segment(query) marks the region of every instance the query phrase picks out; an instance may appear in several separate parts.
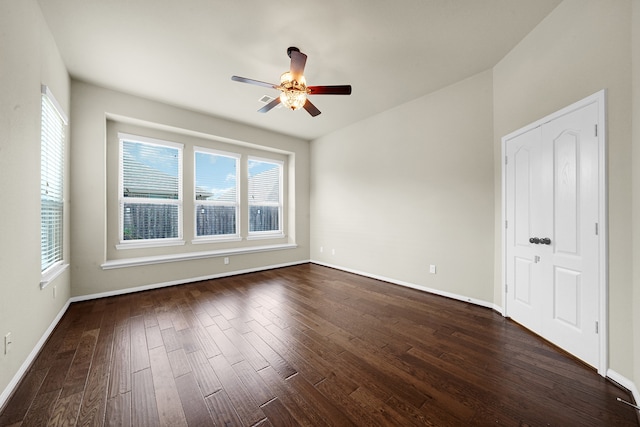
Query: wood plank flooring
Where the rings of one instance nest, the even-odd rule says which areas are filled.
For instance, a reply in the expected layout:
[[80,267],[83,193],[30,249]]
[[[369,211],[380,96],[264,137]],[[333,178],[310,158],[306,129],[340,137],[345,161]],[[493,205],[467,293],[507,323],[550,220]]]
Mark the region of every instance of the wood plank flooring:
[[72,304],[0,415],[0,426],[322,426],[496,426],[639,426],[635,410],[616,401],[616,396],[631,401],[630,394],[541,339],[491,310],[311,264],[279,269]]

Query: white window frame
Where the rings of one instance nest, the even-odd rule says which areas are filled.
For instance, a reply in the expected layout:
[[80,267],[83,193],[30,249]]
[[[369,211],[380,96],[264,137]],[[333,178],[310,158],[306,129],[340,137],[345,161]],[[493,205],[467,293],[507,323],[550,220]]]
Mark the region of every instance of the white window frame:
[[284,161],[256,156],[248,156],[247,159],[246,173],[247,181],[247,190],[249,189],[249,162],[253,161],[276,164],[279,166],[279,200],[278,204],[261,202],[260,205],[275,206],[279,207],[278,222],[278,230],[260,231],[250,231],[250,222],[251,206],[256,204],[251,203],[249,191],[247,191],[247,211],[246,213],[248,234],[247,236],[247,240],[251,240],[277,238],[281,238],[285,236],[283,227],[284,221],[284,168],[285,164]]
[[[59,188],[55,189],[59,196],[56,200],[62,207],[62,213],[53,227],[59,231],[59,237],[52,242],[47,238],[48,233],[42,233],[43,229],[48,227],[44,222],[41,204],[41,277],[40,286],[43,290],[48,284],[65,271],[68,266],[64,259],[64,227],[66,214],[65,203],[65,154],[66,128],[68,124],[68,118],[47,85],[41,85],[41,199],[48,191],[49,182],[56,182]],[[53,257],[43,263],[43,254],[45,252],[53,252]],[[53,168],[49,166],[53,162]]]
[[[194,228],[193,232],[194,236],[192,243],[196,244],[201,243],[205,243],[225,241],[241,241],[240,202],[240,165],[241,155],[237,153],[223,151],[204,147],[194,146],[193,162],[194,180],[193,193],[194,205],[193,220]],[[236,162],[236,199],[234,203],[206,200],[196,200],[196,176],[197,172],[196,159],[197,153],[203,153],[218,156],[233,158]],[[197,227],[198,205],[219,206],[235,206],[236,228],[235,233],[231,234],[215,235],[209,235],[197,236]]]
[[[116,249],[129,249],[155,247],[184,245],[183,234],[183,160],[184,144],[170,141],[118,132],[119,144],[119,156],[118,161],[119,173],[118,192],[119,226],[118,228],[120,244],[116,245]],[[178,199],[158,199],[146,198],[124,197],[124,155],[123,146],[125,141],[130,142],[177,149],[178,153]],[[155,205],[159,204],[176,205],[178,208],[178,237],[170,238],[124,240],[124,207],[125,203],[134,203]]]

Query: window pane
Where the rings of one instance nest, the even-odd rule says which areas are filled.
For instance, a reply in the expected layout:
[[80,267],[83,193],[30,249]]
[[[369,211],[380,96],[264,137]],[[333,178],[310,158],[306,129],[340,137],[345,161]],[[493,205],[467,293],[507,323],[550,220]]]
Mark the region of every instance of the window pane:
[[237,175],[238,163],[238,158],[234,156],[208,152],[195,151],[195,174],[196,178],[195,199],[202,202],[196,205],[196,237],[203,236],[237,235],[238,187]]
[[282,165],[279,163],[249,159],[248,164],[248,169],[249,175],[248,179],[249,213],[249,232],[254,232],[277,231],[281,230],[281,218],[282,206],[281,202],[282,184],[281,180],[282,172]]
[[121,214],[121,241],[130,241],[168,239],[177,239],[182,238],[181,222],[182,218],[182,145],[170,142],[129,135],[120,134],[121,148],[120,168],[121,174],[120,204]]
[[236,179],[237,159],[232,157],[225,156],[201,152],[195,152],[196,166],[196,200],[211,200],[235,203],[237,202],[237,192]]
[[197,212],[196,217],[196,236],[227,235],[236,234],[236,214],[237,210],[235,206],[205,205],[196,205]]
[[249,203],[252,204],[267,202],[280,204],[280,164],[253,160],[249,160],[248,164],[249,178]]
[[168,204],[147,204],[125,203],[123,215],[123,240],[157,239],[172,238],[179,238],[179,233],[178,221],[179,215],[179,209],[178,205]]
[[137,142],[123,141],[123,196],[128,197],[166,199],[179,199],[179,175],[180,171],[179,156],[179,150],[176,148]]
[[280,229],[279,214],[280,208],[272,206],[250,206],[249,223],[250,232],[273,231],[277,231]]
[[64,214],[63,209],[64,203],[63,199],[64,177],[64,156],[65,122],[52,101],[49,98],[47,89],[43,88],[42,102],[41,141],[41,272],[45,270],[57,262],[63,260],[63,230]]

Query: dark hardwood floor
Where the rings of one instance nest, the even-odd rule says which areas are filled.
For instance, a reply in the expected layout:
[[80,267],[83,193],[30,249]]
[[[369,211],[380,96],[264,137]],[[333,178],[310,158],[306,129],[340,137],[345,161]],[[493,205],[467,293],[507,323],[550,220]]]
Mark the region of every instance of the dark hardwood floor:
[[1,414],[0,426],[79,425],[166,426],[348,426],[470,426],[638,426],[635,410],[615,400],[618,396],[630,402],[631,396],[596,372],[491,310],[311,264],[297,266],[72,304]]

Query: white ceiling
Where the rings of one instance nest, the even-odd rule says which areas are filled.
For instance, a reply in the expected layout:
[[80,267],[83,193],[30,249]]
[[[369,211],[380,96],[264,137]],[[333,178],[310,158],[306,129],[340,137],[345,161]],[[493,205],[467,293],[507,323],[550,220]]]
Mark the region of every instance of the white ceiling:
[[[492,67],[536,26],[562,0],[301,0],[296,2],[276,0],[38,0],[69,71],[73,78],[170,104],[311,140],[365,118],[424,95]],[[323,113],[314,119],[303,110],[293,112],[280,107],[262,115],[255,111],[265,105],[258,101],[263,95],[278,96],[276,90],[231,81],[232,74],[274,83],[289,66],[286,48],[294,45],[308,55],[305,76],[309,85],[352,84],[352,96],[316,95],[310,99]]]

